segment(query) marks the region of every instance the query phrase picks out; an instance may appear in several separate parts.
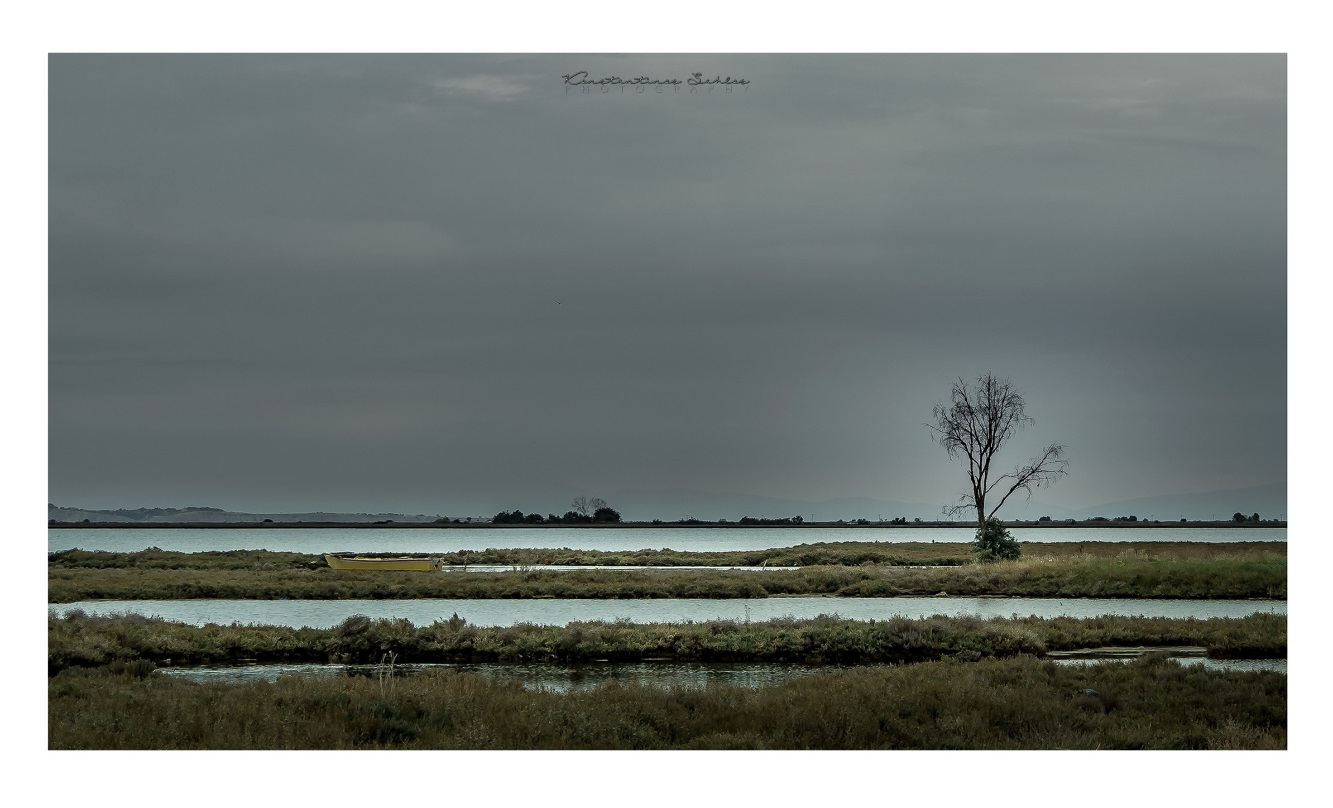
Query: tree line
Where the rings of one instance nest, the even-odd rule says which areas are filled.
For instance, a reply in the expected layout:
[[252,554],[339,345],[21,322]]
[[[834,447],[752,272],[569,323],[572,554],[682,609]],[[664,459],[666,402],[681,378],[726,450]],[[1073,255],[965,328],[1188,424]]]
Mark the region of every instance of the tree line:
[[492,519],[492,523],[505,524],[572,524],[617,523],[621,522],[621,514],[609,506],[603,499],[580,496],[574,499],[569,510],[561,516],[550,514],[544,517],[540,513],[534,512],[526,514],[522,511],[517,509],[511,512],[499,512]]

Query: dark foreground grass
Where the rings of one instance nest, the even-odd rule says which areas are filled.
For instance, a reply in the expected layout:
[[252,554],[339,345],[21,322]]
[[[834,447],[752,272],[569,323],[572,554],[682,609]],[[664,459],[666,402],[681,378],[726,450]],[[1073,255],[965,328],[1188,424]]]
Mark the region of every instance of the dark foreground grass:
[[1031,557],[1009,562],[916,568],[889,565],[809,566],[794,570],[756,572],[715,570],[521,570],[500,573],[359,571],[296,564],[250,567],[72,566],[54,562],[48,566],[48,599],[56,603],[104,599],[229,599],[604,598],[757,598],[788,595],[823,595],[853,597],[925,596],[943,593],[954,596],[1081,597],[1232,599],[1257,598],[1286,599],[1286,555],[1267,557],[1164,558],[1127,553],[1113,559],[1093,556]]
[[561,693],[530,691],[463,673],[436,672],[400,679],[285,677],[274,683],[200,684],[154,675],[147,666],[121,665],[93,670],[69,669],[48,680],[48,745],[53,749],[1101,749],[1286,749],[1286,677],[1276,673],[1223,673],[1183,667],[1158,657],[1127,664],[1067,667],[1024,657],[972,663],[949,661],[828,671],[756,689],[722,686],[697,688],[610,684],[588,691]]
[[1184,619],[1103,616],[1081,619],[943,617],[857,621],[827,617],[747,623],[729,621],[665,624],[614,622],[573,623],[563,627],[522,624],[500,628],[478,628],[457,617],[418,627],[405,620],[374,620],[358,615],[329,630],[267,626],[217,625],[195,626],[135,615],[93,618],[77,611],[64,618],[48,617],[48,671],[52,676],[69,668],[132,664],[210,664],[243,661],[376,663],[392,652],[399,662],[580,662],[598,660],[637,662],[646,660],[838,663],[917,662],[947,658],[976,659],[1101,646],[1202,646],[1215,658],[1284,658],[1287,651],[1285,615],[1257,614],[1244,618]]

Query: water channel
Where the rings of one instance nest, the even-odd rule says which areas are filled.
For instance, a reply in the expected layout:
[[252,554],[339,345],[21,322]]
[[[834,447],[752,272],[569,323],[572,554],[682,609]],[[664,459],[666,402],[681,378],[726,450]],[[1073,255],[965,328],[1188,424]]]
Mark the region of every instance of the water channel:
[[[413,676],[429,670],[473,674],[499,684],[517,684],[527,689],[560,692],[589,690],[611,682],[666,687],[706,687],[710,685],[761,687],[825,671],[843,669],[854,666],[825,665],[821,666],[792,663],[723,663],[647,662],[643,663],[532,664],[490,663],[437,663],[394,665],[393,676]],[[159,668],[156,674],[202,683],[216,682],[237,683],[260,681],[272,682],[285,675],[328,677],[353,675],[376,677],[386,672],[384,666],[293,663],[227,666],[170,667]],[[1272,671],[1287,674],[1286,659],[1254,660],[1218,660],[1196,657],[1183,657],[1174,660],[1178,664],[1222,671]],[[1061,665],[1124,664],[1117,660],[1077,660],[1058,660]]]
[[[538,527],[300,528],[278,527],[224,528],[48,528],[48,552],[73,549],[133,552],[151,548],[182,552],[222,550],[264,550],[309,553],[386,553],[429,554],[488,549],[527,548],[616,551],[659,549],[700,552],[763,550],[824,542],[970,542],[975,530],[964,527],[875,526],[835,527]],[[1015,527],[1011,531],[1019,541],[1048,542],[1198,542],[1219,543],[1261,541],[1286,542],[1286,527],[1222,528],[1182,527]]]
[[331,629],[351,615],[362,614],[375,619],[402,618],[422,627],[456,614],[479,627],[501,627],[521,623],[563,626],[572,622],[627,620],[636,623],[704,622],[713,620],[760,621],[786,617],[809,618],[826,615],[858,620],[882,620],[897,616],[915,618],[937,615],[995,617],[1096,617],[1104,615],[1186,618],[1241,617],[1260,612],[1286,614],[1286,601],[1216,600],[985,598],[918,597],[876,598],[778,597],[757,599],[437,599],[400,600],[155,600],[89,601],[48,605],[49,613],[60,617],[76,608],[89,615],[142,614],[194,625],[236,623]]
[[[90,601],[48,605],[49,614],[60,616],[78,609],[89,615],[142,614],[195,625],[235,623],[330,629],[352,615],[406,619],[419,626],[458,615],[474,625],[493,628],[525,623],[562,626],[574,622],[626,620],[640,624],[729,620],[744,622],[826,615],[859,620],[945,616],[1081,618],[1109,615],[1184,618],[1242,617],[1259,612],[1286,614],[1286,601],[902,597],[884,598],[777,597],[762,599],[662,599],[628,600],[568,599],[492,600],[180,600]],[[48,529],[48,551],[73,549],[131,552],[152,548],[184,552],[262,549],[316,554],[330,552],[436,554],[493,548],[541,548],[614,551],[667,548],[686,551],[759,550],[825,542],[968,542],[973,537],[970,528],[867,527],[810,527],[794,528],[561,528],[192,528]],[[643,663],[635,664],[534,665],[490,664],[398,666],[402,676],[437,667],[531,688],[558,691],[587,689],[613,681],[669,686],[705,686],[712,683],[757,687],[829,669],[825,666],[757,663]],[[1287,541],[1286,528],[1098,527],[1014,528],[1019,541],[1062,542]],[[160,669],[158,674],[202,681],[273,680],[284,674],[319,676],[374,674],[370,669],[343,665],[283,664]],[[1275,670],[1286,674],[1286,660],[1219,660],[1183,657],[1176,662],[1221,670]],[[514,568],[507,565],[472,565],[469,572],[506,572]],[[1056,664],[1119,664],[1115,662],[1066,658]]]

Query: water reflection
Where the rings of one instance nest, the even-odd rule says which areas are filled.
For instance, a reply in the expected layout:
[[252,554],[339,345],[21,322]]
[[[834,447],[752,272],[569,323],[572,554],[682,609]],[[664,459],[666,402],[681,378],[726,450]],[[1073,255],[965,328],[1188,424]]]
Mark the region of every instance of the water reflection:
[[[412,676],[428,670],[475,674],[498,684],[517,685],[526,689],[559,692],[590,690],[611,682],[640,684],[666,688],[673,687],[703,688],[713,684],[757,688],[824,671],[839,669],[850,666],[814,666],[801,664],[648,662],[627,664],[615,663],[569,665],[547,664],[411,664],[394,666],[394,676]],[[318,664],[267,664],[263,665],[178,668],[159,668],[157,674],[201,683],[220,682],[235,683],[261,681],[273,682],[282,676],[379,676],[385,670],[377,666]],[[1218,660],[1203,658],[1178,658],[1176,664],[1201,666],[1208,670],[1227,671],[1272,671],[1287,674],[1286,660]],[[1056,661],[1061,665],[1121,664],[1124,660],[1071,659]]]
[[[665,687],[705,687],[711,685],[729,685],[755,688],[778,683],[796,677],[808,675],[831,668],[799,664],[650,662],[623,664],[475,664],[431,663],[394,665],[394,676],[412,676],[428,670],[473,674],[499,684],[515,684],[528,689],[560,692],[592,689],[611,682],[644,684]],[[328,677],[339,676],[379,676],[385,669],[371,665],[306,664],[261,665],[177,668],[159,668],[157,674],[199,682],[223,682],[274,681],[285,675]]]
[[481,573],[523,572],[534,571],[632,571],[655,570],[677,571],[686,570],[738,571],[753,572],[790,571],[801,569],[794,566],[718,566],[696,565],[626,565],[604,566],[582,565],[546,565],[542,564],[522,565],[502,565],[468,564],[443,566],[442,571],[448,573],[472,572]]
[[[1179,657],[1172,660],[1176,664],[1188,667],[1201,667],[1208,670],[1250,672],[1271,671],[1287,675],[1288,668],[1286,659],[1255,659],[1251,660],[1235,659],[1214,659],[1203,657]],[[1130,659],[1102,658],[1074,658],[1054,660],[1057,665],[1092,666],[1103,664],[1123,664]]]
[[[181,552],[260,549],[316,554],[340,552],[369,553],[437,554],[492,548],[562,548],[576,550],[631,551],[649,548],[699,552],[761,550],[824,542],[970,542],[975,529],[963,527],[874,527],[590,528],[565,527],[462,528],[64,528],[48,529],[48,552],[71,549],[135,552],[152,547]],[[1109,527],[1013,527],[1011,531],[1019,541],[1045,542],[1198,542],[1287,541],[1287,528]]]
[[779,597],[758,599],[675,599],[369,600],[174,600],[90,601],[47,605],[50,613],[59,617],[76,608],[90,615],[141,614],[195,625],[236,623],[331,629],[351,615],[362,614],[375,619],[403,618],[420,627],[458,615],[474,626],[493,627],[526,623],[562,626],[574,622],[627,620],[636,623],[705,622],[715,620],[758,622],[781,618],[807,619],[825,615],[858,620],[881,620],[894,617],[963,616],[997,617],[1086,618],[1108,615],[1183,618],[1243,617],[1257,613],[1286,614],[1286,601],[1211,600],[981,598],[915,597],[885,598]]

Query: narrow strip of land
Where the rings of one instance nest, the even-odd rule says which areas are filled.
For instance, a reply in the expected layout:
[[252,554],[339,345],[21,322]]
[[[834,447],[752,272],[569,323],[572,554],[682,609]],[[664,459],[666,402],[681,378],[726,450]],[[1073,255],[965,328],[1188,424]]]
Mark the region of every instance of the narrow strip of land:
[[[646,551],[615,553],[547,549],[466,551],[443,555],[449,570],[440,572],[332,570],[319,556],[261,551],[238,551],[189,554],[152,550],[135,553],[104,553],[73,550],[50,554],[48,568],[48,599],[55,603],[95,600],[210,598],[218,599],[615,598],[756,598],[793,595],[880,597],[948,594],[960,596],[1168,598],[1215,599],[1286,599],[1286,545],[1282,543],[1057,543],[1025,545],[1023,559],[984,565],[970,563],[967,544],[848,543],[725,553]],[[764,572],[699,569],[606,570],[626,564],[796,566],[801,569]],[[521,567],[513,572],[480,575],[464,572],[467,564],[507,564]],[[521,569],[524,563],[588,566],[572,570]]]
[[553,662],[669,660],[844,663],[915,662],[952,657],[971,660],[1105,646],[1199,646],[1216,658],[1283,658],[1287,651],[1287,621],[1284,615],[1256,614],[1241,618],[1186,619],[1109,616],[1094,618],[1026,618],[932,617],[858,621],[827,617],[759,622],[713,621],[702,623],[643,624],[594,622],[554,626],[523,624],[506,627],[476,627],[457,617],[418,627],[405,620],[375,620],[355,615],[332,629],[229,625],[196,626],[133,615],[98,617],[78,614],[48,620],[48,664],[51,674],[69,667],[90,667],[143,660],[159,664],[204,664],[239,661],[376,663],[390,652],[401,662]]

